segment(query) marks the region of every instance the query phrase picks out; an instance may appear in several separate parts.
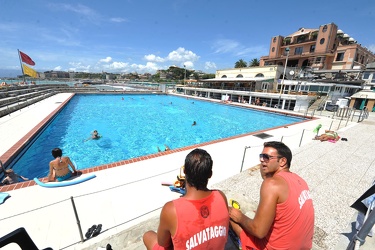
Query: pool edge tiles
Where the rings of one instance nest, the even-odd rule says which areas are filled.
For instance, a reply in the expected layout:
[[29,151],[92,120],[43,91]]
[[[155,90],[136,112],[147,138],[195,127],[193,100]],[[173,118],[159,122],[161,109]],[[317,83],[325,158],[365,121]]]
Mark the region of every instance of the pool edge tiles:
[[[131,164],[137,162],[155,158],[178,152],[184,151],[195,148],[213,144],[252,135],[266,131],[273,130],[284,126],[279,126],[268,129],[249,133],[242,134],[215,140],[198,144],[190,145],[185,147],[173,149],[168,151],[164,151],[156,153],[110,163],[80,170],[84,173],[90,173],[124,165]],[[13,159],[34,136],[63,108],[70,100],[76,94],[73,94],[63,102],[53,111],[42,120],[38,125],[33,128],[20,140],[13,146],[3,154],[0,158],[3,162]],[[0,192],[9,191],[31,186],[36,185],[34,181],[30,180],[31,181],[27,181],[5,186],[0,186]],[[301,115],[289,113],[284,113],[287,115],[303,118],[306,119],[293,123],[293,125],[306,122],[312,120]],[[261,111],[266,111],[274,113],[282,114],[285,112],[278,112],[274,111],[259,109],[255,109]],[[244,108],[254,109],[254,107],[249,107],[240,105]],[[239,105],[229,104],[235,106],[241,106]]]

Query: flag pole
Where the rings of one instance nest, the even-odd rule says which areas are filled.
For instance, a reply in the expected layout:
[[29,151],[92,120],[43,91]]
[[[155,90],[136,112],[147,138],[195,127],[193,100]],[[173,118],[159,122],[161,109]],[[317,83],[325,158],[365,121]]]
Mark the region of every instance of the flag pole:
[[21,67],[23,78],[23,82],[26,83],[25,76],[24,72],[21,58],[19,49],[17,49],[19,57]]

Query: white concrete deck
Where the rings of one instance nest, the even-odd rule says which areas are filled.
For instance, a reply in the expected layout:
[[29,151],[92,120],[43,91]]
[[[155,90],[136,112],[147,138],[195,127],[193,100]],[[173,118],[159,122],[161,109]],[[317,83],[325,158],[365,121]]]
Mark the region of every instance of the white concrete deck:
[[[130,164],[96,172],[97,177],[89,181],[77,185],[58,188],[46,188],[35,186],[9,191],[10,197],[0,207],[0,237],[20,227],[24,227],[39,248],[51,247],[55,249],[81,249],[142,222],[159,214],[161,208],[164,203],[180,195],[170,192],[168,188],[160,185],[164,181],[174,181],[190,149],[147,160],[140,161]],[[319,123],[323,125],[322,130],[327,129],[332,125],[332,129],[337,130],[339,121],[324,117],[318,120],[313,120],[284,128],[277,128],[266,132],[274,137],[263,140],[251,135],[203,146],[198,146],[210,152],[214,162],[213,178],[209,182],[210,186],[239,173],[242,165],[244,150],[246,146],[252,146],[247,151],[243,166],[243,170],[253,167],[259,162],[257,154],[262,150],[263,141],[282,139],[293,150],[312,142],[314,135],[313,130]],[[32,106],[5,117],[0,118],[1,141],[0,146],[0,157],[72,94],[58,94]],[[82,243],[71,200],[73,196],[83,234],[94,224],[103,224],[102,233],[97,237]],[[349,122],[345,128],[346,122],[342,122],[339,130],[345,130],[357,124]],[[20,249],[13,246],[9,246],[3,249]],[[303,140],[299,141],[303,133]]]

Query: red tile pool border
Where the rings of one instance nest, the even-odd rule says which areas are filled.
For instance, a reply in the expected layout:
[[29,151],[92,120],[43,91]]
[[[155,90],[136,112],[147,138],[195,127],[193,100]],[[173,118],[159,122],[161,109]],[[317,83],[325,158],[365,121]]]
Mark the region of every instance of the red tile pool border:
[[[285,126],[274,127],[274,128],[265,130],[261,130],[254,132],[234,136],[227,138],[215,140],[208,142],[193,145],[181,148],[164,151],[153,154],[130,159],[112,163],[101,165],[81,170],[83,175],[84,174],[100,171],[115,167],[127,165],[132,163],[150,159],[163,156],[174,153],[188,150],[217,143],[239,138],[272,130],[280,128]],[[59,107],[45,118],[35,127],[29,132],[13,146],[8,150],[1,157],[0,155],[0,160],[5,163],[13,158],[41,129],[66,105],[75,94],[74,94],[59,105]],[[0,192],[5,192],[15,190],[32,186],[37,185],[34,180],[31,180],[3,186],[0,186]],[[305,117],[301,115],[284,112],[277,112],[274,110],[258,109],[253,107],[241,106],[242,107],[262,111],[269,112],[310,119],[294,123],[292,125],[303,123],[309,121],[317,118],[311,117]],[[228,103],[228,105],[239,106],[231,103]],[[41,181],[46,181],[46,178],[42,178]]]

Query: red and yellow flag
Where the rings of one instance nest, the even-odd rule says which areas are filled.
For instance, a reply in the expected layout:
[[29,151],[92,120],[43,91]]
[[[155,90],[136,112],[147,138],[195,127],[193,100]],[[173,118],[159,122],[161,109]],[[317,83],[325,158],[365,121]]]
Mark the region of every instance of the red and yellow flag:
[[23,68],[23,70],[24,74],[28,75],[32,77],[36,78],[38,77],[38,73],[33,69],[29,67],[24,64],[22,64]]
[[26,54],[20,51],[19,51],[21,58],[22,61],[32,66],[36,65],[35,64],[35,62]]

